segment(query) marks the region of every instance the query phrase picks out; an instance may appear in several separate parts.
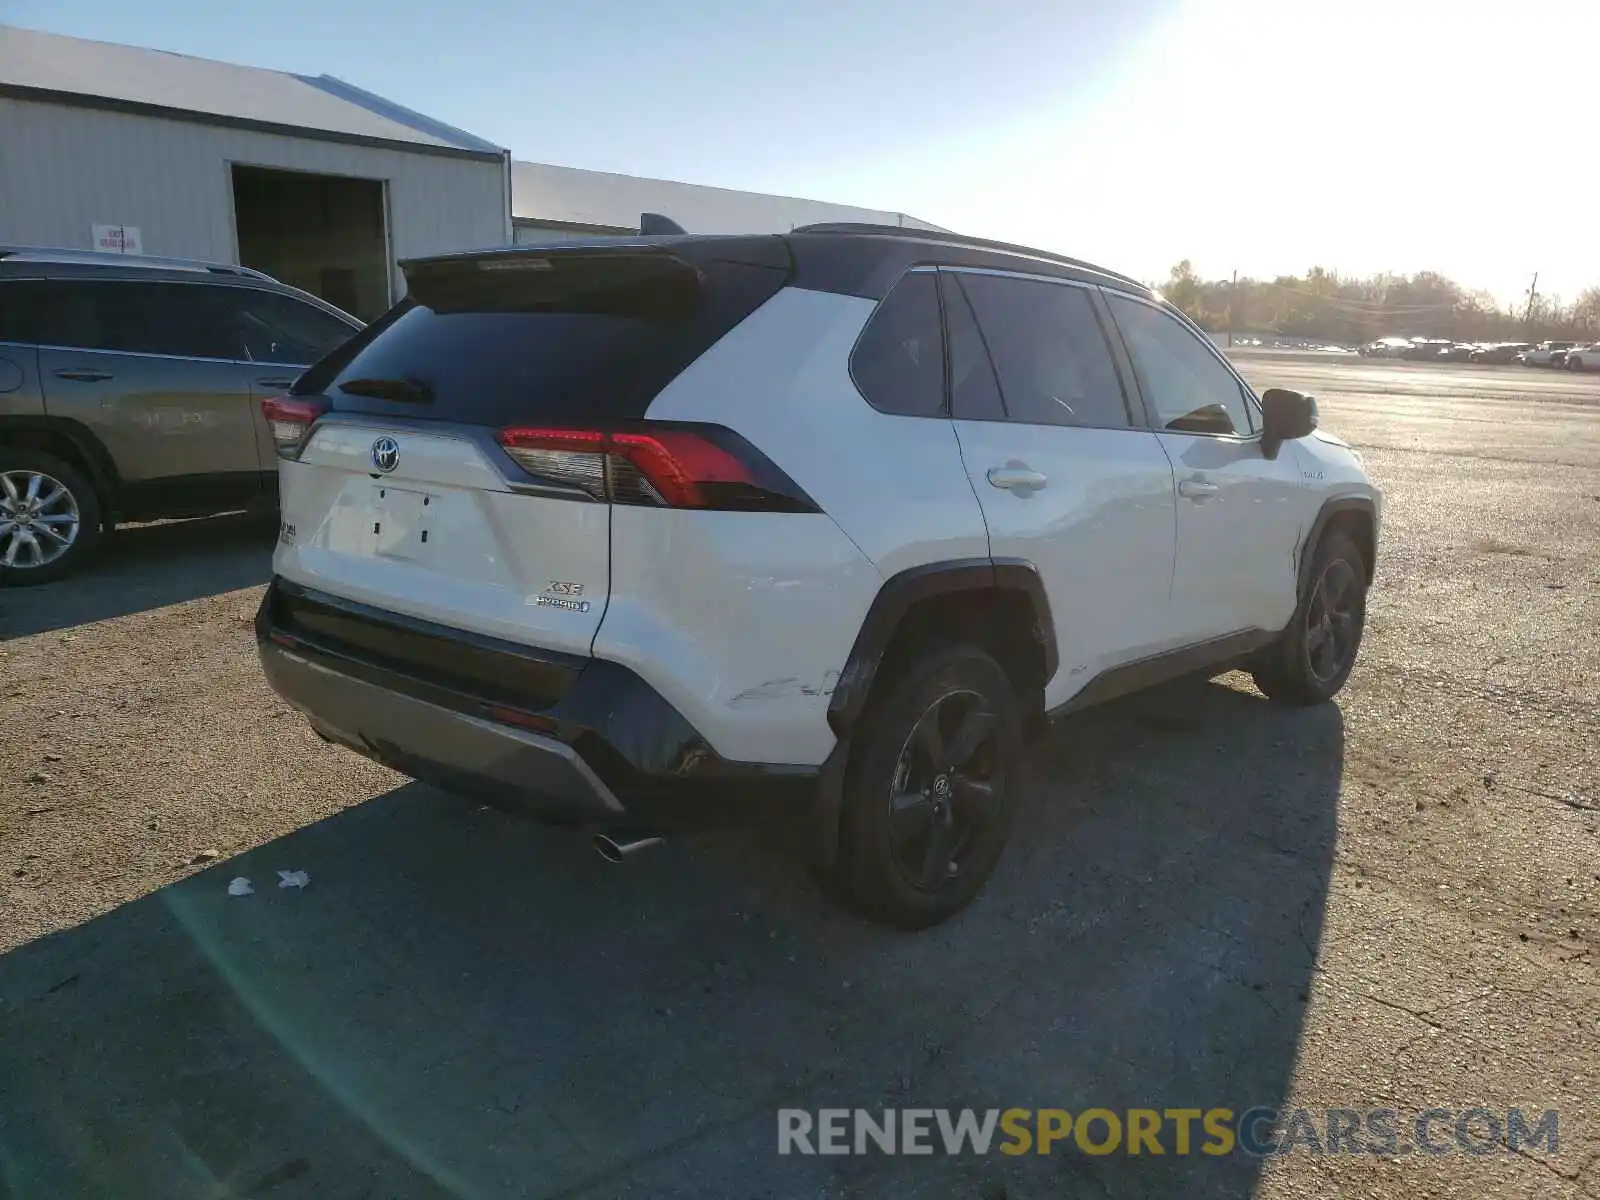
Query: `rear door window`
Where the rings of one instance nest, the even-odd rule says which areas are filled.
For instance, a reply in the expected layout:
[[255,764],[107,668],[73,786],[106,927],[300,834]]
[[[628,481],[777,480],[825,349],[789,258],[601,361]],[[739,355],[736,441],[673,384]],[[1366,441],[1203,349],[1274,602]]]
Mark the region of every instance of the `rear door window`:
[[859,390],[873,407],[887,414],[914,416],[941,416],[944,404],[944,353],[936,275],[928,270],[909,273],[894,286],[870,318],[851,357],[851,371]]
[[337,410],[498,426],[529,425],[571,426],[641,418],[658,391],[783,285],[788,267],[711,258],[696,263],[660,252],[554,252],[545,255],[517,253],[422,263],[408,274],[409,297],[300,378],[296,392],[325,392]]
[[1006,276],[962,272],[954,274],[971,305],[994,365],[1008,420],[1027,424],[1106,428],[1129,428],[1128,409],[1110,349],[1086,288]]
[[98,280],[47,280],[13,285],[26,290],[27,320],[36,341],[45,346],[169,356],[236,360],[243,357],[243,343],[229,330],[225,304],[219,295],[228,289],[200,284]]

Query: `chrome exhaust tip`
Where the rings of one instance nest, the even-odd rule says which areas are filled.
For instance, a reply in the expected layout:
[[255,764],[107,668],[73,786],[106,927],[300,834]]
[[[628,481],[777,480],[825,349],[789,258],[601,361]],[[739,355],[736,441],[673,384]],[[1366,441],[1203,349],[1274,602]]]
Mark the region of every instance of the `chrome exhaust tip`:
[[617,838],[603,832],[595,835],[593,839],[594,846],[599,855],[608,862],[619,865],[629,856],[663,843],[664,839],[658,836],[625,837]]

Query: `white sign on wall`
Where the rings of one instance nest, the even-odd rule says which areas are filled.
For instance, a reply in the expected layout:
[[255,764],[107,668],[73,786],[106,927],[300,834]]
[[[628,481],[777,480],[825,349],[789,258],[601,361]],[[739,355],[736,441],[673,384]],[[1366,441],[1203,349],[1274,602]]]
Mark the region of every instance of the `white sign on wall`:
[[93,224],[94,247],[98,250],[129,254],[142,254],[140,231],[138,227],[114,224]]

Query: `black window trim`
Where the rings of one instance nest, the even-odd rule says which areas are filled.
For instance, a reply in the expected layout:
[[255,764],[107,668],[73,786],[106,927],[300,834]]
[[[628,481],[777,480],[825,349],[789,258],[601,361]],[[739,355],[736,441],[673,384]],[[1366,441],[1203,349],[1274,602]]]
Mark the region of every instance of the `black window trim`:
[[[1263,434],[1262,414],[1259,400],[1245,380],[1202,330],[1179,311],[1169,305],[1114,288],[1114,297],[1142,305],[1170,318],[1196,338],[1234,381],[1240,392],[1252,429],[1248,434],[1228,434],[1169,429],[1162,423],[1132,354],[1126,343],[1126,335],[1117,322],[1110,303],[1111,295],[1102,297],[1136,384],[1141,405],[1150,429],[1159,433],[1175,436],[1199,437],[1227,441],[1242,445],[1261,442]],[[1108,290],[1100,287],[1103,294]]]
[[[1128,424],[1121,426],[1105,426],[1097,424],[1066,424],[1030,422],[1013,419],[1006,408],[1006,415],[999,419],[976,416],[959,418],[971,421],[1026,426],[1033,429],[1095,429],[1113,431],[1150,431],[1154,428],[1140,394],[1135,388],[1133,378],[1125,372],[1124,353],[1120,353],[1120,329],[1116,338],[1112,338],[1109,312],[1103,311],[1103,302],[1098,294],[1103,289],[1097,284],[1054,276],[999,268],[941,264],[936,270],[954,275],[970,274],[1022,280],[1078,289],[1084,292],[1101,333],[1117,379]],[[1000,391],[1002,408],[1005,409],[1004,394],[983,327],[974,309],[972,315]],[[948,363],[944,409],[951,416]],[[946,324],[943,337],[948,348],[949,332]],[[1126,365],[1131,371],[1131,359]]]
[[[209,287],[220,290],[257,292],[262,294],[282,296],[310,304],[301,294],[247,283],[218,283],[215,278],[197,279],[129,279],[109,276],[61,275],[40,274],[23,276],[5,276],[0,283],[24,282],[31,283],[118,284],[132,283],[137,286],[170,285],[190,287]],[[220,357],[196,354],[171,354],[156,352],[74,346],[47,342],[27,343],[7,342],[14,345],[28,345],[38,350],[49,350],[67,353],[128,356],[165,361],[214,363],[262,367],[307,367],[313,364],[255,360],[246,353],[243,357]],[[342,320],[336,310],[323,308],[320,304],[311,303],[312,307],[322,309],[331,317]],[[364,326],[352,326],[349,333],[353,338]]]
[[[949,419],[951,414],[950,399],[948,332],[943,306],[943,299],[937,278],[938,266],[931,264],[915,264],[903,271],[884,292],[882,298],[876,301],[858,333],[847,356],[847,372],[852,384],[861,397],[874,412],[882,416],[893,418],[927,420]],[[878,407],[856,376],[856,356],[868,331],[899,285],[909,277],[918,274],[932,275],[935,288],[935,298],[939,322],[940,354],[942,366],[942,389],[939,411],[931,414],[892,412]]]
[[[951,282],[977,336],[983,359],[988,365],[994,398],[1000,409],[1000,417],[955,414],[953,403],[954,394],[952,368],[953,362],[950,351],[952,342],[949,313],[945,305],[948,289],[942,279],[936,289],[940,299],[942,329],[945,348],[945,385],[944,410],[951,420],[1006,424],[1023,424],[1010,421],[1006,410],[997,372],[987,338],[965,291],[952,277]],[[954,277],[956,272],[947,268],[940,268],[936,274]]]

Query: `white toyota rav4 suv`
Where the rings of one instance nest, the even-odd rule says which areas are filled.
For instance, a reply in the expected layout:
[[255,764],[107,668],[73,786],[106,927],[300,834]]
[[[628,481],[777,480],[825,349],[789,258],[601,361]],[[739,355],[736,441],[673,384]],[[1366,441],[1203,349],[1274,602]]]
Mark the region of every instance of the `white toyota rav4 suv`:
[[1052,717],[1176,676],[1247,667],[1268,697],[1293,705],[1325,702],[1343,686],[1358,650],[1378,534],[1379,498],[1354,450],[1318,429],[1310,397],[1273,389],[1258,399],[1201,332],[1137,282],[1072,259],[948,234],[826,224],[779,236],[659,236],[443,256],[404,263],[410,295],[265,407],[280,456],[282,527],[257,633],[266,676],[324,737],[434,784],[595,832],[611,854],[661,834],[781,814],[801,818],[821,875],[877,918],[915,927],[943,919],[973,898],[1000,856],[1021,784],[1026,738]]

